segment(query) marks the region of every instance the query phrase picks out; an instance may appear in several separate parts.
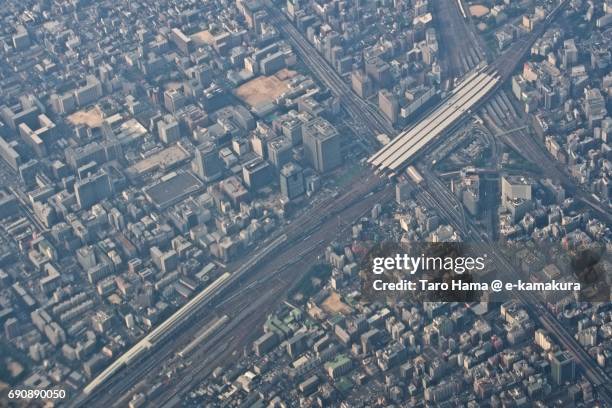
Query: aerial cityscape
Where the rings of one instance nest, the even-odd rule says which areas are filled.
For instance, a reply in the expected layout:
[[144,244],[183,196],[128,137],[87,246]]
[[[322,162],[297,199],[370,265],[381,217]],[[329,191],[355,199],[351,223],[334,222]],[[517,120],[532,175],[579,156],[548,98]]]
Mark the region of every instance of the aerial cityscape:
[[0,407],[469,407],[612,407],[612,0],[3,0],[0,11]]

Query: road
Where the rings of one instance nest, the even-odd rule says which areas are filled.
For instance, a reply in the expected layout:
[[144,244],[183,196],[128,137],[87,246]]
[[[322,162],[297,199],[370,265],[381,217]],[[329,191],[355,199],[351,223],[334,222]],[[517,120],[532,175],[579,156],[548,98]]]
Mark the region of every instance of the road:
[[[501,90],[493,100],[499,105],[505,116],[500,117],[493,112],[488,117],[488,125],[494,128],[499,137],[503,142],[541,170],[543,175],[561,184],[569,194],[592,210],[598,217],[609,224],[612,223],[612,213],[610,209],[592,197],[591,193],[580,186],[570,177],[565,168],[548,153],[542,142],[535,139],[522,125],[528,122],[527,118],[516,109],[505,91]],[[507,129],[519,129],[509,133]]]
[[[346,190],[337,195],[321,202],[304,212],[280,231],[287,235],[287,242],[274,255],[265,259],[245,275],[239,282],[218,295],[208,308],[199,311],[192,316],[186,317],[183,325],[178,327],[173,336],[160,344],[133,364],[125,368],[96,389],[89,395],[82,394],[74,401],[73,406],[86,406],[91,400],[111,406],[117,401],[117,396],[123,395],[149,375],[157,372],[176,352],[187,344],[210,317],[211,313],[220,312],[214,307],[233,296],[244,287],[257,282],[253,287],[261,295],[258,302],[249,307],[251,313],[245,323],[240,326],[240,333],[248,327],[247,333],[255,333],[259,327],[257,319],[253,317],[252,312],[262,317],[280,300],[291,282],[299,279],[299,274],[305,272],[289,267],[313,252],[319,256],[327,242],[340,231],[349,226],[376,203],[392,199],[392,189],[388,186],[384,187],[379,179],[370,173],[364,175],[356,185],[346,186]],[[228,301],[223,309],[225,313],[233,317],[239,312],[242,296],[237,296],[234,301]],[[275,291],[269,288],[263,292],[259,286],[270,279],[274,286],[279,286]],[[296,275],[285,281],[279,279],[275,274],[288,271]],[[238,270],[244,261],[238,261],[228,265],[228,270]],[[246,345],[234,341],[234,345]],[[252,258],[258,254],[248,254]],[[243,341],[248,338],[243,336]]]
[[363,133],[362,129],[367,129],[373,134],[385,134],[392,138],[396,132],[393,127],[376,108],[360,98],[354,93],[350,87],[298,30],[293,26],[282,11],[275,5],[268,0],[264,2],[272,24],[279,30],[292,46],[297,54],[317,78],[329,88],[340,100],[341,104],[356,124],[358,133]]
[[[311,254],[320,250],[321,239],[325,243],[341,230],[333,220],[337,219],[339,224],[351,225],[357,215],[370,208],[374,203],[391,198],[388,189],[374,192],[381,182],[371,175],[349,188],[338,197],[304,213],[284,230],[289,237],[282,253],[255,269],[243,283],[247,286],[257,281],[264,281],[282,271],[297,272],[295,268],[285,268],[301,255],[308,263],[312,262]],[[371,137],[381,133],[394,134],[392,127],[381,116],[377,110],[359,98],[281,13],[268,2],[268,10],[274,23],[289,40],[300,56],[316,76],[336,94],[358,128],[354,129],[359,136],[365,134],[365,128]],[[183,374],[183,378],[191,378],[170,386],[177,393],[182,392],[197,381],[197,376],[207,376],[206,371],[248,342],[250,334],[257,328],[268,311],[279,301],[288,286],[279,283],[278,291],[266,289],[264,293],[256,283],[251,290],[268,294],[259,298],[260,303],[243,310],[240,301],[241,296],[236,297],[236,302],[226,302],[228,309],[222,309],[236,321],[247,324],[238,324],[238,333],[228,327],[202,347],[212,347],[219,351],[219,358],[213,359],[207,357],[199,362],[206,369],[196,370]],[[200,328],[204,317],[199,314],[190,326],[135,365],[128,368],[81,402],[80,407],[93,400],[111,405],[117,401],[117,396],[124,394],[142,379],[157,371],[164,362],[171,358],[175,351],[186,344]],[[461,205],[447,188],[439,180],[428,178],[428,190],[419,195],[419,199],[424,205],[434,208],[468,240],[487,244],[477,231],[471,221],[466,219]],[[547,320],[536,314],[535,318],[561,338],[591,378],[600,378],[605,385],[606,379],[592,369],[592,360],[580,353],[580,348],[555,319]],[[519,45],[519,51],[512,51],[513,63],[521,59],[529,40],[523,40]],[[495,255],[496,261],[506,268],[513,268],[501,255]],[[226,338],[227,348],[216,345]],[[504,68],[513,71],[514,66]],[[232,296],[227,291],[226,299]],[[309,253],[301,253],[306,249]],[[276,282],[286,282],[281,279]]]
[[[216,367],[225,365],[235,349],[229,348],[213,358],[207,353],[208,348],[220,343],[233,335],[242,338],[238,350],[245,346],[250,347],[253,340],[261,334],[261,324],[265,321],[265,317],[285,298],[287,292],[295,282],[299,280],[302,274],[312,266],[323,252],[331,237],[339,234],[343,235],[348,233],[354,220],[359,218],[369,212],[373,204],[371,200],[367,199],[342,216],[330,222],[307,238],[298,243],[301,254],[297,257],[291,255],[288,260],[283,257],[263,266],[270,271],[263,277],[258,277],[254,285],[245,283],[248,289],[225,302],[221,310],[215,309],[216,313],[234,313],[239,310],[237,318],[232,319],[235,328],[227,326],[226,330],[219,332],[209,340],[205,346],[200,349],[200,354],[192,359],[188,376],[182,373],[180,377],[189,377],[189,381],[179,381],[154,402],[154,406],[162,406],[172,401],[174,395],[183,395],[203,381]],[[389,188],[371,196],[377,195],[374,200],[387,200],[392,198],[392,189]],[[246,304],[245,308],[240,307],[241,302]]]
[[[485,245],[489,248],[502,269],[512,274],[513,269],[507,260],[493,248],[490,242],[484,240],[470,220],[466,218],[461,205],[447,187],[435,178],[430,177],[426,172],[428,178],[427,183],[429,190],[419,195],[419,200],[423,205],[435,209],[463,235],[466,240]],[[584,370],[589,379],[596,384],[599,392],[604,399],[609,399],[609,390],[605,384],[609,384],[608,378],[599,373],[592,360],[558,322],[545,313],[536,313],[532,312],[533,317],[544,327],[555,335],[559,340],[575,357]],[[336,86],[341,90],[346,85],[337,83],[337,79],[330,80],[333,70],[323,61],[317,61],[315,57],[318,53],[308,44],[300,40],[300,36],[294,28],[285,21],[283,16],[282,26],[293,40],[295,46],[299,49],[299,53],[316,75],[320,77],[329,87]],[[522,41],[509,56],[516,63],[529,47],[529,39]],[[196,380],[191,379],[174,389],[177,393],[182,390],[188,389]],[[374,120],[368,127],[373,133],[377,132],[377,125]],[[529,305],[539,305],[535,299],[522,299]],[[354,98],[349,96],[341,101],[346,104]],[[511,68],[505,67],[506,75],[514,69],[514,64]],[[254,310],[254,314],[261,315],[260,310]],[[278,12],[271,13],[277,16],[277,22],[279,22]],[[366,121],[369,115],[364,115]]]
[[[423,192],[418,195],[420,204],[434,209],[459,232],[464,241],[477,244],[486,250],[486,253],[490,255],[499,271],[506,276],[516,276],[516,270],[505,257],[493,244],[490,240],[482,237],[472,220],[464,217],[457,204],[457,200],[442,182],[430,173],[422,173],[427,183],[421,186]],[[594,385],[599,395],[608,405],[612,407],[612,380],[596,366],[595,362],[552,314],[543,307],[539,299],[529,292],[516,292],[517,296],[528,309],[532,318],[541,326],[553,334],[559,341],[573,356],[578,364],[584,371],[585,375]]]
[[521,64],[530,51],[531,47],[536,40],[541,37],[551,24],[565,8],[569,4],[569,0],[564,0],[553,9],[541,23],[537,25],[533,31],[528,35],[524,36],[511,45],[509,49],[495,59],[493,64],[498,73],[502,76],[502,82],[509,79],[515,71],[517,66]]

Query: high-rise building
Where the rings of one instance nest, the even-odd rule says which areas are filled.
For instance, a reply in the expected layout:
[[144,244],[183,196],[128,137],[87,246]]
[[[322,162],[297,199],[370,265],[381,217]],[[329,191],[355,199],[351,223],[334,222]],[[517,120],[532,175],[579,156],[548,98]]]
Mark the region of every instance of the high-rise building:
[[10,216],[14,215],[19,211],[18,203],[16,198],[13,194],[9,192],[9,190],[4,187],[0,187],[0,219]]
[[172,113],[176,113],[176,112],[187,104],[187,99],[184,94],[180,89],[169,89],[164,92],[164,105],[167,110]]
[[179,140],[180,136],[180,131],[179,124],[175,118],[171,115],[165,115],[161,120],[157,122],[157,128],[159,137],[162,142],[166,144],[170,144],[175,142]]
[[37,126],[37,118],[40,113],[39,105],[33,104],[25,104],[22,102],[18,107],[9,107],[5,105],[0,106],[0,117],[7,126],[16,131],[20,123],[25,123],[32,127]]
[[302,120],[301,117],[306,115],[303,113],[298,113],[295,111],[290,111],[290,112],[273,120],[273,127],[275,131],[282,134],[290,140],[294,146],[302,143],[302,129],[303,123],[309,120]]
[[520,220],[533,207],[532,196],[532,183],[527,179],[523,177],[511,176],[504,176],[501,181],[501,203],[503,208],[511,214],[513,220],[516,221]]
[[287,163],[282,168],[280,172],[280,184],[281,194],[285,197],[291,200],[297,198],[305,193],[305,187],[302,167],[294,163]]
[[205,64],[201,64],[188,69],[187,68],[186,72],[189,78],[197,80],[198,84],[203,87],[206,87],[210,85],[212,76],[212,72],[211,67]]
[[194,50],[194,44],[190,37],[184,34],[181,30],[177,28],[173,28],[171,31],[170,39],[183,54],[188,55]]
[[112,194],[112,187],[109,175],[103,170],[99,171],[99,172],[92,174],[85,178],[76,182],[74,186],[77,202],[82,209],[91,207],[94,204],[108,197]]
[[303,128],[303,141],[307,160],[318,172],[323,173],[330,171],[342,164],[343,159],[341,153],[340,136],[335,127],[323,118],[318,117],[305,124]]
[[389,91],[385,89],[381,89],[378,94],[378,102],[379,108],[382,112],[392,124],[396,124],[398,120],[399,108],[399,103],[397,98],[394,94]]
[[268,162],[260,158],[257,158],[247,163],[243,167],[243,178],[246,185],[253,190],[257,190],[266,186],[272,181],[272,168]]
[[74,92],[66,92],[60,95],[56,94],[51,95],[50,100],[52,108],[55,112],[62,114],[69,114],[73,112],[77,107],[77,103],[76,98]]
[[19,124],[18,129],[21,139],[31,147],[39,158],[40,157],[46,156],[48,149],[50,148],[54,138],[55,132],[55,124],[44,114],[38,115],[39,126],[35,129],[30,128],[26,122]]
[[75,98],[78,105],[82,107],[86,106],[94,102],[102,96],[103,94],[102,84],[100,82],[94,75],[88,75],[86,78],[86,83],[84,86],[77,88],[74,92]]
[[356,94],[363,98],[366,98],[373,94],[374,90],[372,79],[362,71],[353,71],[351,75],[351,80],[352,88]]
[[502,204],[505,208],[509,202],[516,200],[532,200],[532,185],[530,181],[524,177],[506,176],[502,177],[501,184]]
[[161,250],[157,247],[151,247],[150,252],[151,258],[153,262],[159,270],[165,273],[171,272],[177,268],[179,259],[177,254],[175,250],[171,250],[165,251]]
[[271,163],[278,169],[282,167],[291,160],[292,156],[292,144],[290,140],[286,138],[282,137],[277,138],[273,139],[268,142],[268,157]]
[[260,63],[260,70],[263,75],[271,75],[278,71],[286,66],[285,59],[285,54],[281,51],[272,54],[262,59]]
[[8,163],[12,169],[16,171],[22,162],[22,158],[15,148],[18,144],[16,141],[8,142],[0,136],[0,158],[4,159]]
[[386,62],[378,57],[373,57],[366,60],[365,65],[365,69],[367,74],[381,87],[385,87],[389,85],[392,79],[390,65]]
[[557,385],[561,385],[567,382],[572,382],[575,377],[575,362],[570,354],[562,351],[559,351],[553,355],[551,359],[551,373],[553,380]]
[[212,181],[218,179],[221,175],[223,170],[223,166],[216,147],[213,143],[204,143],[199,145],[195,153],[194,165],[196,174],[204,181]]
[[562,61],[564,68],[568,69],[572,66],[577,63],[578,59],[578,50],[574,39],[573,38],[564,41],[562,53]]
[[472,168],[466,168],[461,170],[461,180],[458,187],[458,192],[463,203],[466,208],[472,215],[476,216],[480,212],[481,206],[481,196],[480,191],[481,181],[478,173],[472,171]]
[[606,103],[604,98],[598,88],[591,89],[585,90],[585,112],[587,116],[590,127],[598,126],[601,122],[607,115]]

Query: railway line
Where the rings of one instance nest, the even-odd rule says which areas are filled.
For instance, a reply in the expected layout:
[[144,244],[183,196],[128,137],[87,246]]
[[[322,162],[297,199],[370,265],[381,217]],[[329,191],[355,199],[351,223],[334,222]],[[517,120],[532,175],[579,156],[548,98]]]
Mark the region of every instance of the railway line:
[[[492,245],[491,241],[482,237],[478,232],[472,221],[462,216],[454,205],[447,189],[432,175],[425,175],[426,183],[420,184],[421,192],[418,196],[421,204],[434,209],[446,219],[461,235],[465,241],[477,244],[486,250],[491,256],[497,268],[508,276],[514,276],[514,269],[508,260]],[[540,300],[529,292],[516,292],[518,298],[530,311],[531,316],[543,327],[550,331],[573,356],[584,371],[586,376],[594,385],[600,396],[608,405],[612,407],[612,380],[598,368],[594,361],[588,354],[556,319],[551,313],[542,306]]]
[[[304,255],[303,250],[313,243],[320,250],[325,240],[334,235],[335,223],[326,221],[336,218],[344,220],[343,225],[350,225],[355,216],[369,210],[374,203],[390,199],[392,195],[389,188],[383,188],[378,178],[371,174],[363,178],[358,188],[349,188],[341,194],[323,201],[312,207],[283,229],[279,236],[270,240],[245,263],[237,262],[228,266],[228,270],[233,270],[222,275],[222,280],[209,290],[201,293],[115,361],[86,386],[83,393],[76,398],[70,406],[85,406],[90,401],[104,399],[104,395],[122,395],[137,384],[147,373],[151,373],[162,361],[166,361],[173,355],[176,348],[183,347],[196,336],[198,328],[195,324],[185,328],[185,322],[194,322],[203,319],[208,306],[217,304],[221,294],[226,294],[230,289],[255,278],[263,280],[270,276],[270,270],[261,266],[270,264],[270,254],[279,254],[271,260],[278,265],[277,269],[284,265],[291,265],[293,261]],[[273,302],[279,299],[276,291],[271,291],[272,297],[266,296],[267,301]],[[299,247],[292,244],[301,241]],[[283,247],[287,250],[279,253]],[[112,399],[107,402],[112,405]],[[178,328],[182,329],[179,334]]]
[[429,144],[444,135],[474,109],[482,104],[493,92],[496,88],[509,78],[516,67],[522,60],[535,40],[539,37],[568,2],[564,0],[551,11],[543,23],[529,35],[521,39],[489,66],[479,67],[469,74],[453,92],[422,120],[399,135],[375,154],[367,161],[378,170],[386,173],[393,177],[412,160]]
[[448,99],[442,103],[424,119],[398,136],[369,158],[368,162],[380,171],[394,173],[398,172],[424,148],[446,132],[450,128],[463,116],[470,113],[472,108],[487,94],[495,88],[499,82],[497,74],[486,67],[482,67],[473,72],[456,88]]
[[527,119],[518,112],[508,97],[505,91],[500,91],[494,99],[498,106],[497,110],[492,104],[485,107],[485,116],[488,126],[496,130],[500,140],[530,162],[538,166],[546,177],[561,183],[575,198],[589,208],[601,218],[609,223],[612,223],[612,214],[611,209],[593,198],[591,194],[575,183],[560,164],[549,155],[542,143],[538,142],[526,129],[523,125]]
[[461,0],[440,0],[430,3],[436,16],[434,23],[440,34],[440,44],[442,72],[446,78],[460,78],[480,64],[487,61],[486,46],[475,33],[465,6]]
[[[180,377],[191,376],[189,381],[181,381],[168,389],[168,395],[178,395],[196,385],[209,375],[212,370],[220,365],[225,365],[232,356],[234,351],[251,342],[253,334],[257,333],[264,318],[283,298],[289,287],[297,280],[296,271],[305,270],[313,263],[323,250],[330,236],[337,232],[336,223],[330,222],[302,241],[297,255],[292,251],[282,252],[276,257],[261,266],[261,271],[253,273],[251,283],[243,283],[247,289],[232,301],[223,303],[221,310],[215,305],[215,312],[228,314],[232,319],[223,329],[200,345],[189,369],[189,374],[183,373]],[[350,227],[350,221],[359,217],[369,211],[375,202],[392,198],[391,188],[375,193],[367,199],[360,201],[346,213],[340,214],[343,220],[337,222],[344,230]],[[230,337],[230,344],[217,356],[211,358],[207,350],[218,345]],[[171,398],[163,397],[154,405],[161,406],[170,402]],[[246,301],[246,308],[242,309]],[[172,356],[168,355],[165,360]]]
[[266,8],[269,14],[271,21],[275,26],[288,40],[302,60],[306,63],[311,71],[339,98],[342,105],[355,123],[359,126],[369,130],[374,134],[385,134],[391,137],[396,133],[392,125],[382,116],[378,110],[357,96],[348,85],[320,54],[291,23],[284,14],[273,4],[269,1],[265,1]]
[[[328,239],[338,227],[331,222],[332,217],[344,217],[348,226],[359,211],[371,208],[371,204],[390,198],[389,189],[375,190],[383,184],[375,177],[369,177],[342,193],[338,199],[328,200],[314,207],[284,229],[286,240],[278,247],[284,249],[275,259],[262,260],[262,265],[254,266],[252,271],[238,281],[251,282],[272,276],[284,265],[291,265],[291,258],[298,254],[295,243],[300,241],[300,248],[311,244],[314,252],[322,245],[321,238]],[[373,136],[379,133],[394,134],[394,130],[375,108],[358,98],[341,78],[290,23],[282,13],[266,2],[272,20],[287,37],[305,63],[312,69],[313,73],[334,92],[357,126],[368,130]],[[153,356],[147,353],[140,354],[132,366],[117,375],[110,376],[79,400],[78,406],[84,406],[95,397],[99,397],[110,405],[116,397],[128,391],[141,379],[149,376],[162,361],[166,361],[174,352],[178,345],[186,345],[196,334],[198,330],[195,324],[170,341],[160,341]],[[437,209],[466,239],[486,243],[463,213],[463,207],[440,181],[428,175],[426,191],[418,197],[422,204]],[[518,45],[520,49],[512,53],[511,67],[505,66],[509,61],[501,59],[490,67],[498,74],[500,83],[511,72],[530,44],[525,38]],[[184,390],[195,383],[194,379],[200,378],[215,363],[207,359],[198,361],[207,367],[194,375],[190,374],[175,387],[176,391]],[[259,317],[278,300],[279,292],[271,290],[254,312]],[[566,343],[575,348],[571,337],[567,338],[565,331],[558,328],[559,323],[552,319],[548,324],[560,333]],[[218,332],[227,338],[233,325],[229,324]],[[205,347],[219,342],[219,335],[212,334]],[[236,313],[243,313],[231,302],[226,305]],[[232,348],[244,340],[230,340]],[[248,334],[241,328],[241,339],[247,338]],[[591,370],[588,359],[580,363]],[[396,162],[402,157],[393,159],[392,165],[402,166]],[[193,319],[202,320],[202,316],[196,315]],[[585,358],[576,350],[579,359]],[[255,290],[259,284],[255,284],[250,290]],[[228,356],[226,350],[220,355]],[[503,257],[499,262],[504,265]],[[261,272],[268,267],[267,272]],[[462,90],[458,89],[455,95]]]

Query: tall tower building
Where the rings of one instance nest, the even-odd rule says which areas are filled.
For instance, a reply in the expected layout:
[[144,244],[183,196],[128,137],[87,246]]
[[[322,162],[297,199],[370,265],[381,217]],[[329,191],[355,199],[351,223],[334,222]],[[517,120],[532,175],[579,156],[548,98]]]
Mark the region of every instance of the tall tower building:
[[187,104],[187,99],[182,91],[178,89],[169,89],[164,92],[164,105],[167,110],[172,113],[176,113],[176,112]]
[[282,168],[280,172],[280,184],[281,194],[285,197],[291,200],[297,198],[305,193],[305,187],[302,167],[294,163],[287,163]]
[[179,124],[176,120],[172,115],[165,115],[161,120],[157,122],[158,135],[161,141],[165,144],[170,144],[175,142],[179,140],[180,136],[180,131]]
[[98,202],[109,197],[112,193],[112,185],[109,175],[103,170],[90,175],[83,179],[76,182],[74,186],[75,195],[80,208],[83,209],[89,208]]
[[551,373],[553,380],[557,385],[561,385],[567,382],[572,382],[575,377],[575,363],[572,357],[569,353],[565,352],[559,351],[552,356],[551,363]]
[[204,181],[212,181],[218,179],[221,175],[223,170],[223,166],[216,147],[212,141],[199,145],[195,152],[194,165],[194,169],[197,175]]
[[343,160],[341,152],[340,140],[340,136],[336,129],[329,122],[322,118],[318,117],[305,124],[303,128],[303,138],[304,148],[308,162],[320,173],[325,173],[341,165]]
[[399,108],[399,103],[397,98],[394,94],[389,91],[385,89],[381,89],[378,94],[378,100],[379,108],[392,124],[396,124],[398,120]]

